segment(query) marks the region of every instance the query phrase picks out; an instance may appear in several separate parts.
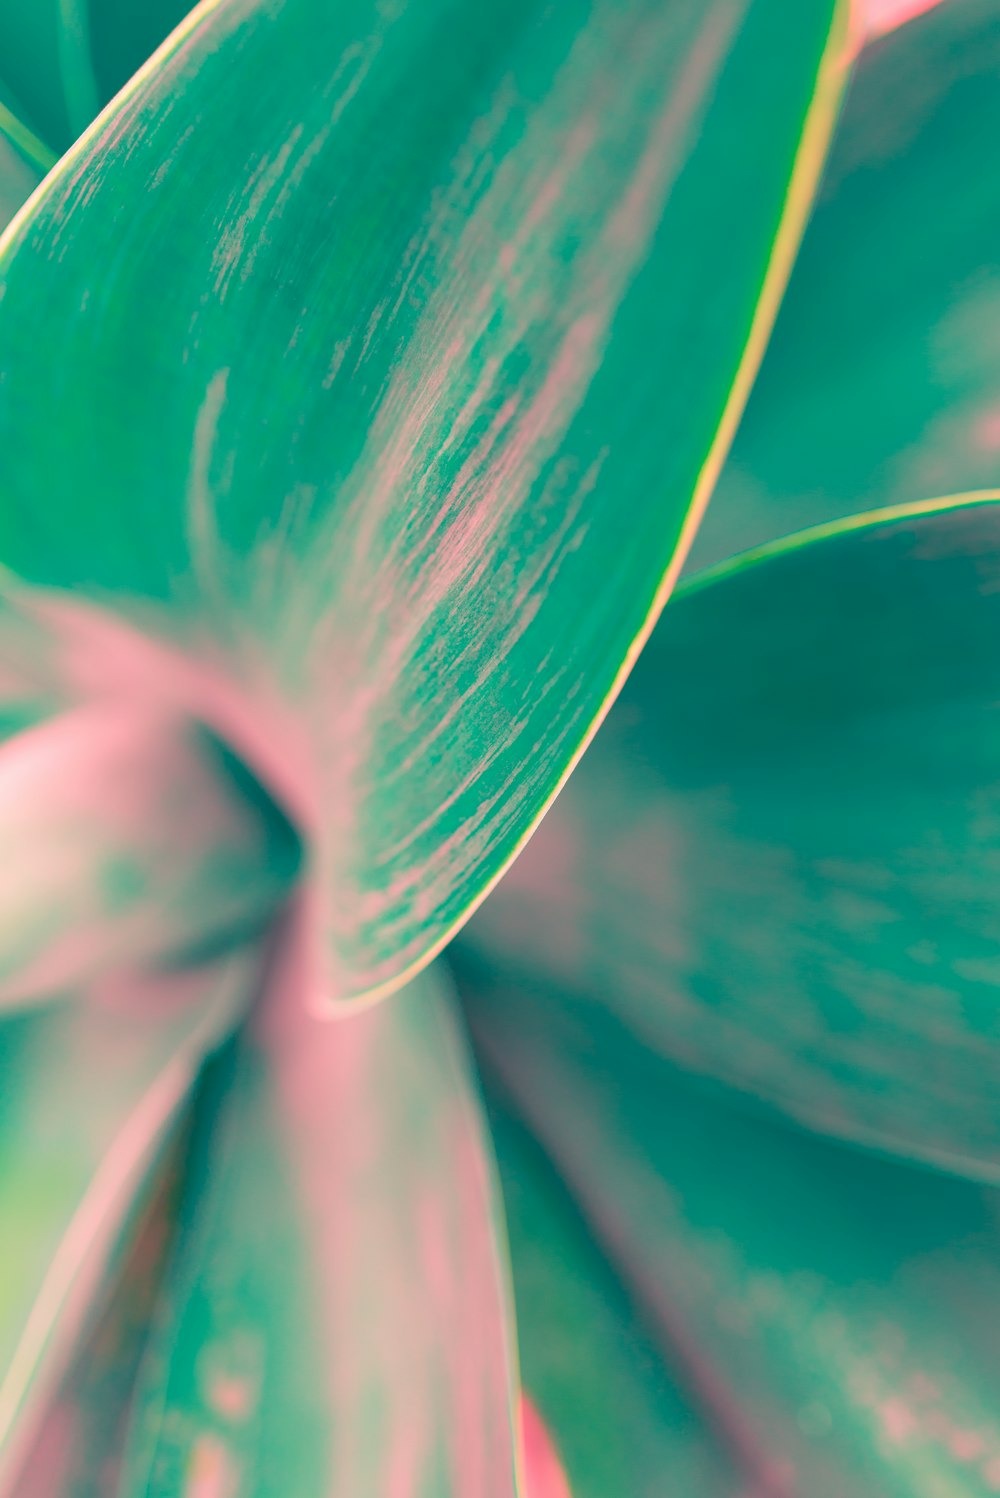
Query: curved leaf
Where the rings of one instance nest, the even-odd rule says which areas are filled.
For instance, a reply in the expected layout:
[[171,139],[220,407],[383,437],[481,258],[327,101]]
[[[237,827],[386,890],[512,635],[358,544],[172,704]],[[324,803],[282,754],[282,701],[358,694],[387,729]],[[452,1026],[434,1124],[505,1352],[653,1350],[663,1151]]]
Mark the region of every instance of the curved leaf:
[[696,1070],[725,1080],[819,1128],[1000,1179],[1000,1020],[997,1001],[1000,942],[1000,731],[999,592],[1000,505],[942,504],[937,512],[877,519],[822,540],[797,538],[754,567],[738,564],[672,602],[617,706],[551,817],[462,940],[501,972],[545,975],[617,1011],[650,1044]]
[[274,987],[258,1024],[216,1068],[203,1102],[200,1143],[189,1167],[177,1253],[140,1399],[123,1494],[187,1492],[202,1482],[235,1498],[292,1494],[299,1498],[377,1498],[396,1492],[490,1498],[514,1494],[514,1444],[504,1277],[490,1169],[466,1062],[446,997],[428,978],[388,1004],[342,1020],[308,1014],[309,980],[297,967]]
[[771,1498],[989,1498],[1000,1482],[1000,1399],[996,1355],[1000,1293],[1000,1197],[996,1189],[889,1162],[743,1112],[732,1100],[706,1098],[589,1003],[529,989],[482,994],[476,1009],[481,1054],[566,1181],[597,1243],[636,1296],[666,1352],[734,1411],[770,1463],[769,1477],[750,1488]]
[[185,1131],[182,1123],[173,1130],[176,1138],[143,1191],[144,1198],[137,1225],[126,1234],[95,1310],[94,1323],[80,1344],[37,1428],[31,1447],[16,1473],[16,1498],[109,1498],[117,1483],[126,1433],[128,1411],[149,1334],[149,1324],[172,1235],[184,1153]]
[[992,142],[1000,132],[1000,94],[995,86],[1000,57],[999,0],[949,0],[862,52],[848,89],[822,186],[758,380],[691,557],[695,568],[782,534],[882,505],[922,501],[929,496],[996,486],[1000,477],[1000,285],[996,249],[1000,236],[1000,186],[992,166]]
[[[842,81],[843,20],[828,39],[834,0],[629,0],[406,3],[225,0],[202,4],[81,145],[64,160],[0,250],[0,339],[7,369],[0,393],[0,555],[26,582],[87,596],[239,680],[254,731],[237,746],[258,769],[267,753],[291,766],[328,911],[331,997],[380,992],[428,960],[498,876],[554,794],[671,585],[747,390],[794,250]],[[75,604],[59,615],[72,642]]]
[[82,1330],[150,1165],[196,1075],[203,1056],[231,1024],[237,1006],[245,1000],[256,964],[244,958],[219,968],[154,979],[122,974],[88,990],[85,1001],[0,1020],[0,1350],[0,1490],[5,1491],[30,1443],[33,1430]]

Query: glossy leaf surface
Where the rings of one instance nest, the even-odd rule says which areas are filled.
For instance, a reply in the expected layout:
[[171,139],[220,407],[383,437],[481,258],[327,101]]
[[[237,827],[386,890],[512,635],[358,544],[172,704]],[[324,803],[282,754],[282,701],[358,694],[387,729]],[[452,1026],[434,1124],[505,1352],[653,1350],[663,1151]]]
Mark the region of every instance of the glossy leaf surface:
[[647,1043],[695,1069],[734,1084],[818,1128],[991,1177],[1000,1177],[998,967],[1000,944],[1000,662],[998,658],[1000,505],[952,507],[799,545],[675,598],[601,733],[546,823],[462,940],[502,972],[545,975],[619,1012]]
[[763,1455],[769,1467],[741,1489],[774,1498],[988,1498],[1000,1488],[1000,1432],[996,1354],[1000,1297],[1000,1198],[996,1189],[893,1163],[744,1112],[732,1101],[700,1094],[682,1075],[644,1049],[591,1003],[526,988],[481,994],[476,1012],[480,1054],[503,1082],[504,1096],[539,1138],[582,1209],[596,1242],[629,1285],[657,1336],[714,1404],[741,1422],[741,1437]]
[[504,1268],[499,1260],[492,1178],[468,1067],[447,997],[427,977],[387,1004],[341,1020],[307,1013],[308,990],[301,971],[290,972],[274,990],[258,1024],[215,1069],[202,1100],[201,1132],[190,1164],[175,1260],[143,1389],[123,1494],[197,1491],[199,1482],[235,1498],[265,1498],[282,1491],[300,1498],[379,1498],[398,1492],[461,1498],[514,1494],[513,1415]]
[[[0,251],[0,338],[7,370],[0,394],[0,556],[27,582],[90,596],[239,685],[256,728],[236,746],[259,769],[264,749],[287,765],[327,899],[331,997],[381,990],[421,963],[480,899],[545,805],[605,701],[707,494],[781,289],[841,84],[842,18],[828,44],[833,1],[635,0],[403,4],[227,1],[203,6],[81,149],[70,154]],[[69,605],[61,617],[70,651],[76,622]]]
[[995,0],[949,0],[863,51],[849,87],[818,198],[748,409],[691,555],[694,568],[769,539],[870,508],[997,485],[1000,473],[1000,188],[993,165],[993,142],[1000,133],[1000,4]]
[[232,1024],[237,1007],[246,1001],[254,963],[240,958],[220,968],[155,979],[122,974],[77,997],[85,1000],[0,1020],[0,1263],[0,1483],[9,1482],[32,1434],[33,1425],[73,1349],[150,1164],[191,1087],[204,1054]]

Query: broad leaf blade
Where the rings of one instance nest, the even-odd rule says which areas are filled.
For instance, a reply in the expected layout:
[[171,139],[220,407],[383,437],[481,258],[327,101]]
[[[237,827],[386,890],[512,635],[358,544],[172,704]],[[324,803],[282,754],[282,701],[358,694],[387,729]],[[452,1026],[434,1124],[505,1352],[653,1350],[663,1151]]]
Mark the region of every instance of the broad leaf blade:
[[722,1079],[818,1128],[1000,1179],[1000,1133],[995,1102],[1000,1076],[997,1013],[1000,888],[997,842],[1000,677],[995,646],[1000,619],[996,584],[1000,504],[943,507],[777,548],[768,560],[725,572],[673,601],[607,724],[539,835],[462,939],[480,961],[513,975],[542,974],[616,1010],[647,1043],[699,1071]]
[[177,1251],[141,1396],[123,1493],[175,1492],[204,1480],[239,1498],[289,1492],[300,1498],[371,1498],[397,1490],[481,1498],[514,1494],[514,1444],[505,1289],[491,1176],[467,1065],[446,996],[427,978],[390,1003],[344,1020],[309,1015],[305,978],[297,971],[273,992],[258,1026],[217,1066],[202,1105],[202,1134],[189,1170]]
[[[279,756],[296,764],[304,818],[327,896],[332,997],[382,990],[422,963],[483,896],[551,798],[667,590],[718,465],[767,331],[817,171],[841,80],[842,21],[828,43],[832,1],[733,0],[466,4],[451,0],[401,5],[229,2],[201,8],[60,170],[3,248],[0,335],[8,368],[0,396],[5,502],[0,517],[0,554],[26,582],[85,593],[202,656],[215,636],[261,718],[294,721]],[[276,736],[272,722],[239,748],[253,762]],[[58,329],[58,363],[44,329]]]
[[232,1022],[237,1006],[245,1000],[254,963],[232,961],[224,968],[153,980],[123,974],[85,994],[86,1002],[51,1007],[0,1022],[3,1074],[0,1126],[0,1226],[3,1275],[0,1287],[0,1482],[9,1482],[31,1438],[33,1427],[67,1362],[147,1172],[195,1078],[203,1056]]
[[1000,235],[1000,189],[992,164],[991,144],[1000,131],[1000,96],[995,85],[1000,56],[1000,4],[995,0],[949,0],[863,51],[851,80],[816,204],[767,353],[724,473],[692,552],[693,569],[780,535],[875,507],[997,485],[1000,468],[1000,286],[995,249]]
[[792,1498],[939,1498],[943,1493],[986,1498],[1000,1478],[1000,1432],[996,1365],[1000,1199],[996,1189],[881,1160],[742,1111],[733,1101],[705,1096],[590,1005],[551,993],[501,990],[481,995],[477,1008],[480,1051],[572,1190],[596,1241],[634,1292],[669,1356],[730,1409],[770,1463],[770,1476],[750,1490]]

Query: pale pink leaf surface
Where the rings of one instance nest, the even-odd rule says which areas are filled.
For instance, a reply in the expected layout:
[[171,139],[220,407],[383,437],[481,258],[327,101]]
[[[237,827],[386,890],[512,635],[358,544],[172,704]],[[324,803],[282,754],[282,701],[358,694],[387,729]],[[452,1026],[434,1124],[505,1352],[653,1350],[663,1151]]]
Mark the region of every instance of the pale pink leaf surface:
[[268,1498],[282,1491],[304,1498],[406,1498],[429,1492],[459,1498],[511,1498],[516,1489],[510,1319],[492,1170],[467,1061],[448,995],[430,973],[389,1003],[344,1019],[318,1018],[308,1011],[315,972],[298,941],[255,1023],[208,1081],[174,1265],[143,1385],[124,1494],[222,1492],[229,1498]]
[[0,1007],[53,995],[107,970],[181,960],[258,932],[294,876],[298,858],[294,836],[279,815],[241,793],[208,736],[160,711],[145,711],[139,703],[104,701],[65,711],[8,739],[0,748]]
[[3,1019],[0,1030],[0,1490],[7,1493],[35,1421],[71,1353],[149,1165],[192,1086],[205,1053],[227,1032],[248,996],[257,964],[243,957],[213,967],[157,977],[121,972],[91,985],[82,1002],[53,1005]]
[[871,37],[877,36],[885,33],[941,3],[946,0],[858,0],[858,6],[866,33]]

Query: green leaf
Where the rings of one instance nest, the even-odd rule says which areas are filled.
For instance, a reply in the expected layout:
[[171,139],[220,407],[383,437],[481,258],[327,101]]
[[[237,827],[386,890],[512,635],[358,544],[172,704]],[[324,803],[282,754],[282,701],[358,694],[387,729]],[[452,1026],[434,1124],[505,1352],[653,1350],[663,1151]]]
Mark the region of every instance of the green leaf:
[[0,0],[0,74],[25,106],[46,144],[59,156],[97,113],[99,100],[90,58],[87,0]]
[[95,1308],[94,1325],[77,1347],[76,1352],[44,1414],[24,1462],[17,1468],[16,1498],[109,1498],[117,1481],[126,1433],[128,1411],[149,1334],[149,1325],[170,1243],[179,1190],[185,1131],[183,1124],[173,1130],[176,1138],[157,1165],[154,1178],[145,1186],[137,1224],[124,1235],[121,1248]]
[[140,1396],[123,1494],[191,1492],[202,1482],[234,1498],[322,1498],[331,1493],[373,1498],[396,1491],[481,1498],[515,1493],[510,1342],[500,1227],[478,1108],[447,995],[427,977],[391,1002],[347,1018],[315,1017],[303,972],[294,967],[271,986],[268,1005],[207,1081],[174,1262]]
[[738,563],[675,597],[602,732],[535,840],[462,939],[471,953],[514,976],[533,972],[592,995],[595,1006],[615,1009],[647,1043],[693,1069],[723,1079],[817,1128],[1000,1180],[998,981],[1000,977],[1000,788],[1000,667],[998,663],[1000,506],[943,504],[934,512],[870,520],[823,539],[797,537],[754,565]]
[[688,1498],[730,1498],[740,1490],[732,1456],[689,1392],[677,1384],[676,1371],[666,1367],[626,1292],[582,1223],[566,1190],[535,1143],[508,1110],[496,1103],[490,1110],[493,1144],[497,1154],[510,1244],[522,1380],[557,1441],[574,1498],[604,1498],[617,1493],[634,1498],[658,1498],[670,1491]]
[[[671,585],[728,441],[772,319],[822,156],[843,75],[844,13],[830,0],[629,0],[414,1],[410,3],[227,0],[199,8],[80,148],[70,153],[0,250],[0,336],[6,372],[0,393],[0,556],[26,583],[74,593],[53,615],[73,640],[85,596],[196,659],[206,708],[260,774],[283,765],[326,895],[331,997],[382,992],[422,965],[483,897],[549,802]],[[140,641],[108,651],[107,674],[142,658]],[[234,675],[242,695],[238,727],[219,703]]]
[[989,1498],[1000,1482],[1000,1398],[996,1354],[1000,1329],[1000,1196],[994,1188],[887,1161],[744,1112],[732,1099],[706,1095],[622,1031],[610,1015],[586,1001],[526,986],[480,993],[474,1009],[479,1055],[503,1087],[503,1101],[525,1121],[570,1189],[596,1243],[631,1291],[664,1352],[730,1432],[734,1446],[768,1464],[739,1489],[789,1498]]
[[169,33],[183,21],[192,8],[191,0],[89,0],[91,46],[94,72],[103,102],[111,98],[141,67]]
[[120,974],[76,997],[78,1001],[0,1020],[0,1226],[3,1273],[0,1279],[0,1483],[6,1482],[30,1447],[33,1432],[81,1333],[149,1169],[193,1083],[204,1053],[225,1033],[250,986],[256,963],[242,958],[219,968],[145,979]]
[[996,0],[951,0],[863,51],[852,78],[817,202],[748,409],[691,556],[694,568],[794,530],[872,508],[997,485],[1000,474],[1000,277],[995,249],[1000,238],[1000,191],[988,144],[1000,134],[1000,3]]
[[40,177],[38,169],[32,166],[12,141],[10,131],[16,136],[18,132],[18,121],[12,117],[0,96],[0,228],[6,225],[38,184]]

